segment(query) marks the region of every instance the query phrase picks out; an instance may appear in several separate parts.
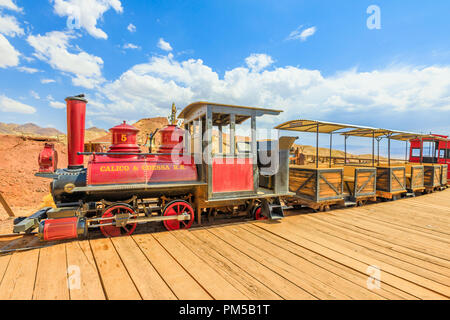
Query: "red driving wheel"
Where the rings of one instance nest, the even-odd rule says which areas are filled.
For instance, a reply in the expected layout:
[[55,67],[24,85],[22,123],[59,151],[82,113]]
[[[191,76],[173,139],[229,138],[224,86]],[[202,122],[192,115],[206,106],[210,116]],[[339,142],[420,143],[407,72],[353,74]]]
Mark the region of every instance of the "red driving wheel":
[[[123,235],[131,235],[135,230],[138,224],[134,223],[130,223],[122,227],[117,227],[114,225],[100,226],[101,231],[105,237],[115,237]],[[113,217],[118,214],[122,214],[127,213],[131,215],[135,215],[136,214],[132,208],[128,206],[124,205],[116,205],[110,207],[103,213],[102,218],[108,218]],[[116,223],[114,219],[109,220],[100,220],[100,224]]]
[[255,220],[267,220],[267,217],[266,217],[261,214],[262,210],[262,208],[263,207],[259,206],[254,209],[254,216]]
[[166,220],[162,222],[168,231],[173,230],[186,229],[190,228],[194,220],[194,211],[192,206],[187,202],[183,200],[176,200],[169,203],[165,208],[163,212],[163,216],[168,216],[186,214],[190,215],[190,220]]

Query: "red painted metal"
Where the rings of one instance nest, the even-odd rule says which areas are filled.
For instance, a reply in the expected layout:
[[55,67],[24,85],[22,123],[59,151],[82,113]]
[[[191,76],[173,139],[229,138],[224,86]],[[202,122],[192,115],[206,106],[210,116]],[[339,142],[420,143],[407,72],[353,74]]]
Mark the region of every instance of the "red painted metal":
[[214,158],[212,165],[212,191],[216,192],[254,191],[253,170],[253,161],[249,158]]
[[67,131],[68,153],[68,168],[83,167],[83,156],[76,153],[84,151],[85,123],[86,106],[87,100],[81,97],[66,97],[67,109]]
[[50,173],[55,172],[56,168],[57,170],[58,155],[57,151],[54,148],[54,144],[49,143],[45,143],[44,149],[43,149],[39,155],[38,159],[39,167],[39,172],[46,173]]
[[191,156],[173,156],[169,155],[153,156],[134,156],[123,159],[120,159],[115,156],[97,156],[91,158],[88,164],[87,179],[87,185],[127,184],[136,183],[160,182],[197,181],[197,169]]
[[73,239],[78,237],[77,233],[78,223],[78,217],[71,217],[69,218],[49,219],[45,220],[44,224],[43,235],[43,240],[48,241],[68,239]]
[[[135,230],[138,224],[134,223],[130,223],[123,227],[117,227],[113,225],[104,226],[100,226],[100,230],[105,237],[114,237],[124,235],[131,235]],[[135,212],[130,207],[123,205],[116,205],[107,209],[102,216],[102,218],[109,218],[113,217],[117,214],[122,214],[127,213],[131,215],[135,215]],[[109,220],[102,220],[99,224],[115,223],[114,219]]]
[[192,207],[188,202],[181,200],[177,201],[174,201],[168,204],[164,210],[163,215],[165,216],[169,216],[185,214],[190,214],[190,220],[181,220],[183,221],[176,220],[172,220],[162,221],[167,230],[171,231],[172,230],[186,229],[190,228],[193,222],[194,218],[194,211]]
[[160,130],[161,136],[161,145],[158,150],[158,153],[179,153],[183,152],[183,140],[185,131],[175,125],[169,125],[164,128]]
[[[120,125],[116,126],[110,129],[110,131],[112,134],[112,144],[107,152],[117,153],[121,152],[126,153],[139,153],[140,149],[136,142],[137,140],[137,134],[139,130],[136,127],[129,125],[125,121]],[[129,156],[119,155],[121,156],[111,156],[114,157],[131,157]]]
[[[450,159],[449,155],[450,151],[448,151],[450,148],[450,140],[442,141],[436,139],[437,147],[435,151],[437,156],[437,163],[442,164],[450,164]],[[410,140],[410,146],[409,161],[413,163],[420,163],[422,159],[418,155],[423,146],[422,144],[428,142],[432,142],[434,138],[424,138],[423,142],[419,139]],[[436,135],[433,135],[441,138],[448,139],[448,136],[434,134]],[[422,157],[429,157],[429,155],[424,153]],[[450,179],[450,170],[448,173],[448,179]],[[441,150],[446,150],[445,152],[441,152]]]

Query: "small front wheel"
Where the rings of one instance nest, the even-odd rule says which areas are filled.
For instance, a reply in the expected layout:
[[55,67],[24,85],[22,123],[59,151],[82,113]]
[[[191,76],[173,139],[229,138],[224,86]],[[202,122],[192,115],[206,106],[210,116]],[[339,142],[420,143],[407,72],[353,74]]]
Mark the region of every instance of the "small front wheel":
[[256,206],[253,211],[253,215],[255,220],[267,220],[267,217],[263,216],[262,213],[262,208],[259,204],[259,206]]

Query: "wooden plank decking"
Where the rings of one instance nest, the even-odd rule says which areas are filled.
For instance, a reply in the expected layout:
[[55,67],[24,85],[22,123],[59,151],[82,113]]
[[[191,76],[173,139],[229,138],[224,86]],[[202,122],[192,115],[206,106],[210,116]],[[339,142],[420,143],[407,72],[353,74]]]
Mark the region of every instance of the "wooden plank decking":
[[[450,293],[450,189],[441,192],[419,197],[355,208],[314,214],[291,215],[279,223],[257,222],[194,229],[187,231],[165,232],[110,239],[100,239],[62,243],[49,247],[0,256],[0,299],[449,299]],[[369,289],[367,284],[371,269],[379,267],[381,278],[380,287]]]

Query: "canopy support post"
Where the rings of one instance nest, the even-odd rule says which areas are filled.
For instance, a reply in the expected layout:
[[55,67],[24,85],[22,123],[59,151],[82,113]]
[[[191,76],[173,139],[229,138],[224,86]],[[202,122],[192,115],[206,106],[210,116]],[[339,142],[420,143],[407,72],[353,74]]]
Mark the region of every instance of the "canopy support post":
[[405,143],[405,164],[409,163],[408,162],[408,140],[406,140]]
[[319,124],[317,124],[316,141],[316,168],[320,167],[319,166]]
[[372,167],[376,166],[375,165],[375,154],[374,156],[375,152],[374,149],[375,145],[374,147],[375,141],[375,131],[373,131],[372,138]]
[[330,152],[329,165],[330,169],[332,166],[332,140],[333,134],[331,131],[330,136]]
[[348,164],[347,163],[347,143],[348,135],[344,135],[344,149],[345,147],[344,156],[344,165]]
[[391,134],[388,134],[388,165],[390,168],[391,164]]

